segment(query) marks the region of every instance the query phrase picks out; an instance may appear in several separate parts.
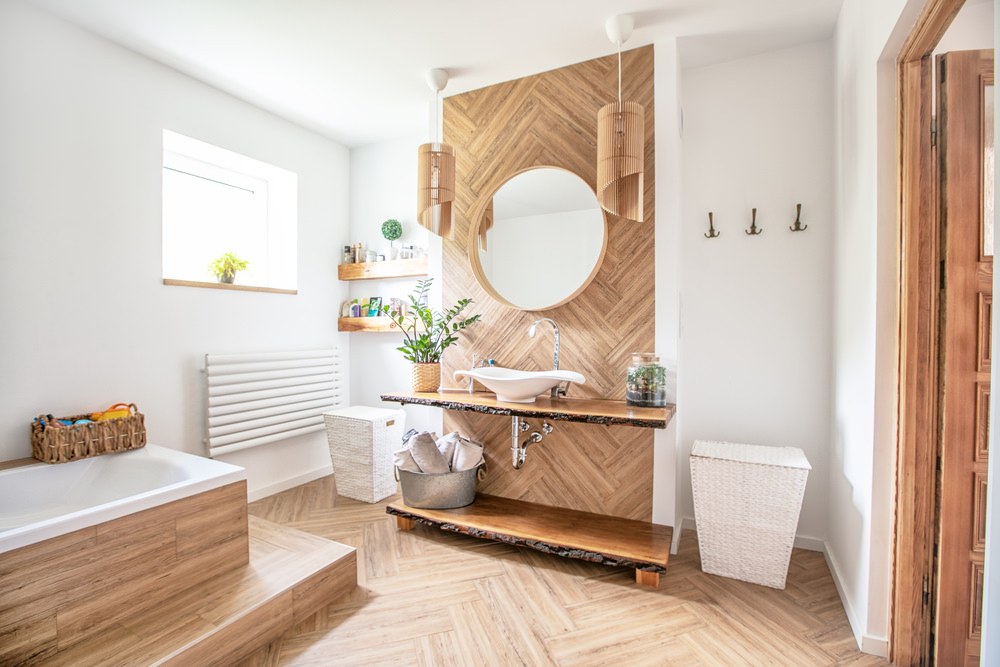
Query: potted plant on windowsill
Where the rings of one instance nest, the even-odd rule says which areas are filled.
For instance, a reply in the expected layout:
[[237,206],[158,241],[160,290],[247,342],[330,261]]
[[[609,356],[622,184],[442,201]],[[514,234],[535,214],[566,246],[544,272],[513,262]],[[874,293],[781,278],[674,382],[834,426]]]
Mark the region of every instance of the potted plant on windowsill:
[[[440,360],[444,350],[457,341],[457,334],[481,318],[481,313],[462,319],[458,317],[473,300],[462,299],[453,307],[441,313],[432,310],[426,306],[426,298],[433,279],[429,278],[418,282],[414,293],[409,296],[411,314],[408,318],[399,313],[391,314],[392,319],[404,334],[405,342],[398,348],[411,363],[411,387],[414,392],[436,392],[440,385]],[[387,309],[383,309],[384,314],[389,314]]]
[[217,278],[220,283],[232,284],[235,279],[236,273],[247,269],[249,265],[248,261],[241,259],[234,253],[230,252],[223,255],[216,259],[209,265],[209,269]]

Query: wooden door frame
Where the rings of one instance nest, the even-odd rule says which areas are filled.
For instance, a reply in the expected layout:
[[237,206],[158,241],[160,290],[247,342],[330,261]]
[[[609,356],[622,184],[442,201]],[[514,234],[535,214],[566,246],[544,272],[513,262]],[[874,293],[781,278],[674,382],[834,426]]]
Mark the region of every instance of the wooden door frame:
[[893,515],[892,581],[889,635],[889,660],[900,666],[929,664],[932,611],[930,603],[934,555],[936,469],[939,439],[938,399],[939,235],[931,122],[933,115],[933,51],[965,0],[928,0],[897,57],[898,207],[899,309],[898,314],[897,407]]

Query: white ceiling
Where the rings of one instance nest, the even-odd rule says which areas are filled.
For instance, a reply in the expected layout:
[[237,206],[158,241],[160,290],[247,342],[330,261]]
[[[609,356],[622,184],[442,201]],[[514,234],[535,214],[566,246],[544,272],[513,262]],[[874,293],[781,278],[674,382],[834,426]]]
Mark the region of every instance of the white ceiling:
[[843,0],[165,0],[24,0],[155,60],[352,148],[395,137],[429,134],[428,115],[433,96],[423,77],[429,68],[444,68],[452,76],[444,95],[459,93],[615,53],[616,48],[605,35],[604,22],[612,14],[629,13],[635,18],[635,30],[625,49],[643,46],[669,36],[678,37],[684,67],[696,67],[825,38],[831,35]]

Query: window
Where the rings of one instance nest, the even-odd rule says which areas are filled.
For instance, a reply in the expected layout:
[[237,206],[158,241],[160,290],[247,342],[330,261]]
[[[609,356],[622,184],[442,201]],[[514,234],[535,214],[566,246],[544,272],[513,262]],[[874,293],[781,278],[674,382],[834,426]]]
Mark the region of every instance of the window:
[[163,277],[166,283],[200,283],[215,287],[216,278],[209,269],[210,262],[226,253],[233,253],[250,264],[236,276],[238,285],[289,291],[297,289],[297,177],[295,173],[165,130],[163,136]]

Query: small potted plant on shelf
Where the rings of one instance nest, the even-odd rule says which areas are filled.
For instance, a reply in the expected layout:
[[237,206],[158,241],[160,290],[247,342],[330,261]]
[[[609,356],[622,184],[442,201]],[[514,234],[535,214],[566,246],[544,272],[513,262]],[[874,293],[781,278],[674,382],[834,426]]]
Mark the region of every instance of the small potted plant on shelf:
[[209,264],[209,269],[217,278],[219,282],[223,283],[232,284],[235,279],[236,273],[248,269],[249,262],[238,257],[235,253],[230,252],[224,254]]
[[389,250],[386,255],[386,259],[392,260],[396,259],[398,250],[394,246],[394,241],[400,238],[402,234],[402,225],[397,219],[390,219],[383,222],[381,229],[383,237],[390,242]]
[[444,350],[457,341],[457,334],[481,318],[481,313],[462,319],[460,315],[474,300],[462,299],[453,307],[440,314],[427,307],[427,297],[433,278],[418,281],[414,294],[409,295],[411,317],[404,317],[400,312],[390,313],[388,308],[383,309],[384,314],[389,315],[404,334],[405,342],[398,349],[411,364],[411,387],[414,392],[436,392],[440,385],[440,360]]

